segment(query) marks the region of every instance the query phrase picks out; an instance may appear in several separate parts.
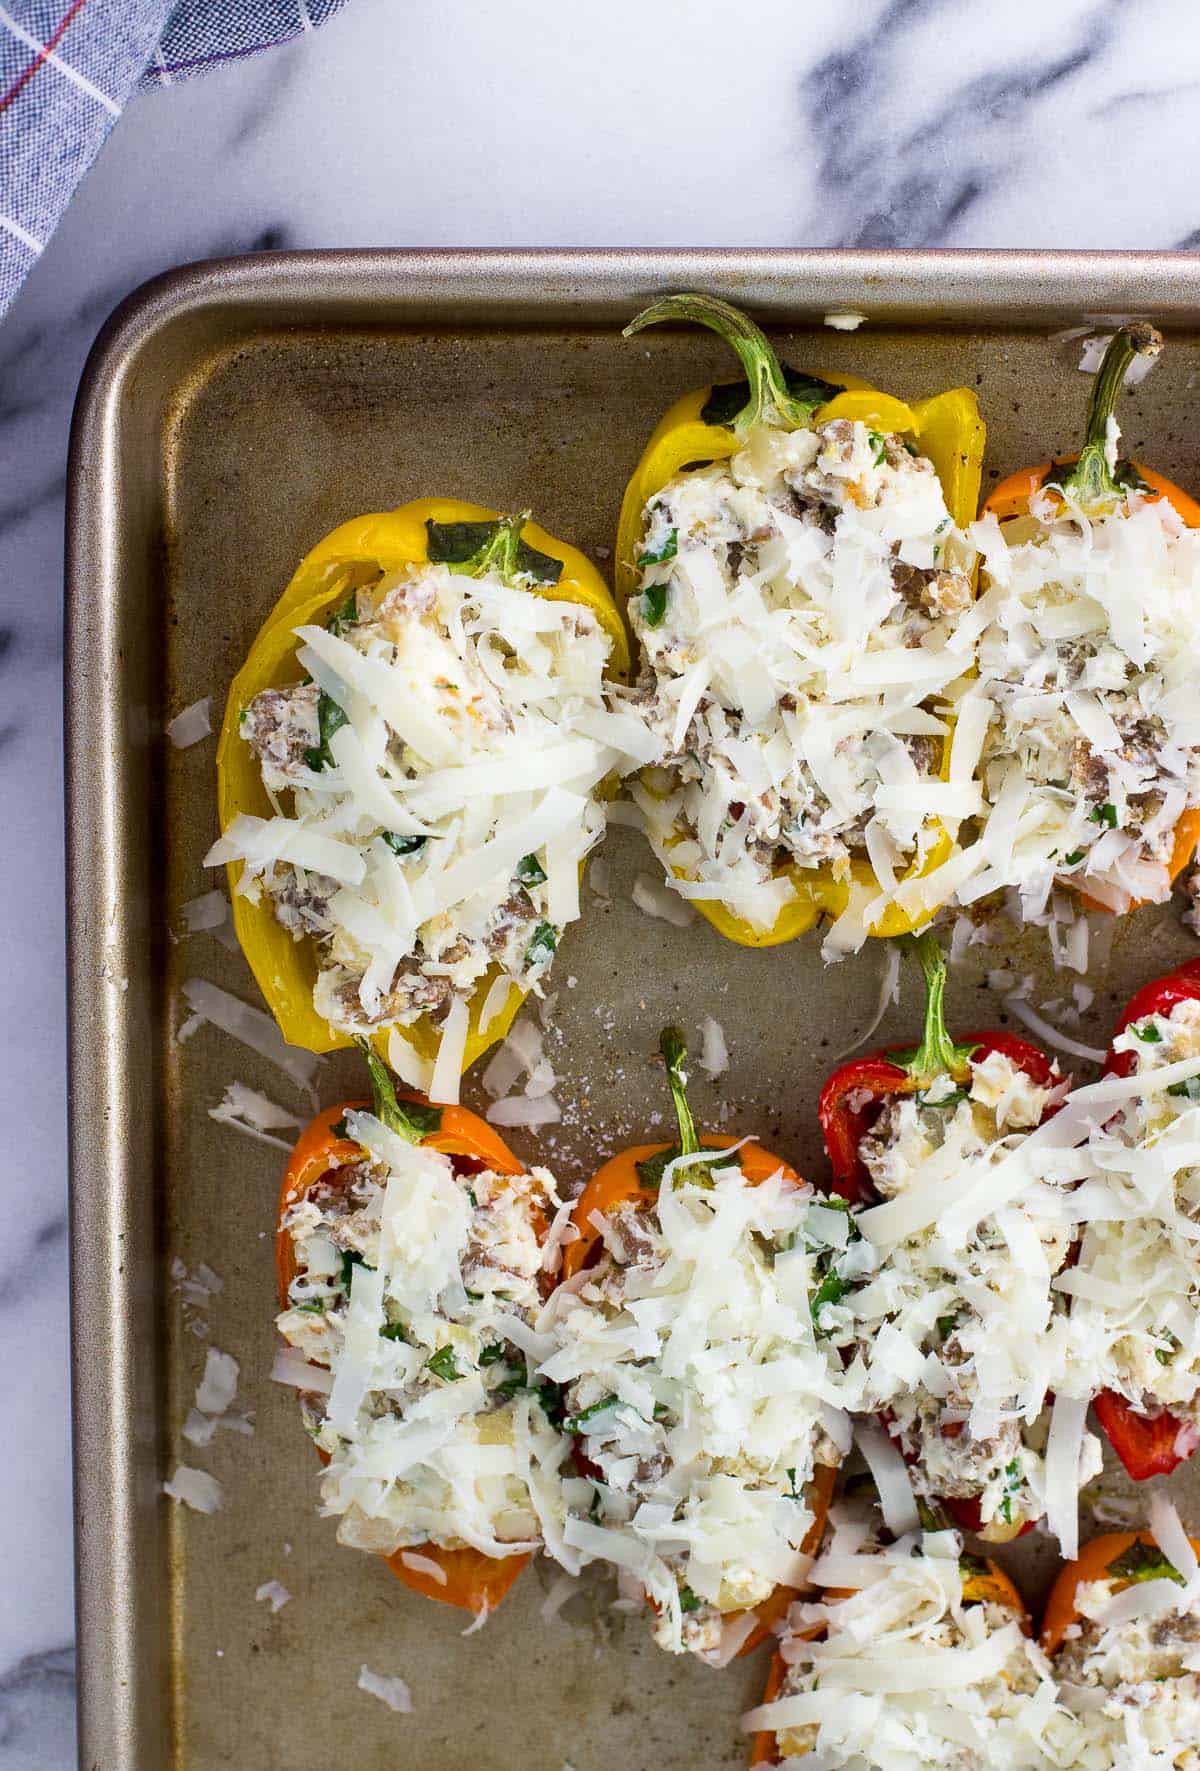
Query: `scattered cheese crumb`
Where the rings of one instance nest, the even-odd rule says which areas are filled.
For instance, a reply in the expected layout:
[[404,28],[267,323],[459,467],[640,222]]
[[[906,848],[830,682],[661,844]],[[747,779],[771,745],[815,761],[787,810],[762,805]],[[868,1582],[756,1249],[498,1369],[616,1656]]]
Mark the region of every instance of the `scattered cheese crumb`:
[[187,748],[212,734],[211,717],[211,697],[204,697],[181,711],[166,727],[166,734],[173,746],[179,749]]
[[240,1368],[235,1358],[214,1348],[208,1348],[204,1373],[195,1395],[196,1408],[205,1415],[218,1416],[226,1411],[235,1398]]
[[823,324],[832,329],[849,332],[857,330],[866,321],[866,316],[856,311],[840,311],[826,314],[823,319]]
[[671,888],[645,874],[639,874],[634,883],[631,894],[633,903],[647,915],[665,921],[679,928],[689,927],[696,919],[697,912]]
[[701,1024],[702,1045],[699,1060],[700,1066],[711,1080],[728,1070],[729,1063],[727,1043],[721,1026],[712,1016],[707,1016]]
[[163,1492],[171,1498],[183,1503],[195,1510],[207,1515],[215,1513],[223,1504],[224,1492],[220,1483],[210,1473],[180,1464],[169,1481],[163,1484]]
[[411,1689],[401,1677],[380,1675],[364,1664],[360,1668],[357,1688],[377,1697],[396,1713],[412,1714]]
[[259,1586],[254,1594],[256,1602],[268,1601],[273,1614],[277,1614],[290,1600],[292,1595],[279,1581],[272,1579]]

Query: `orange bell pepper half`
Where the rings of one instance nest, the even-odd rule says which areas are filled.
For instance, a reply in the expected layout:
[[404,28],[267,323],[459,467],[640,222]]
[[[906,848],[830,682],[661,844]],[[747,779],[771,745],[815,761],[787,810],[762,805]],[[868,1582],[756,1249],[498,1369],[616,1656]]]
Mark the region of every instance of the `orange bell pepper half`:
[[[646,1164],[703,1149],[718,1152],[739,1143],[733,1136],[714,1134],[700,1142],[687,1099],[685,1075],[686,1047],[679,1029],[667,1028],[660,1040],[680,1133],[678,1145],[659,1142],[629,1147],[603,1165],[580,1194],[571,1217],[578,1238],[564,1245],[561,1278],[569,1280],[595,1261],[604,1246],[593,1218],[606,1217],[631,1200],[650,1210],[658,1203],[658,1187],[644,1179]],[[801,1545],[802,1554],[814,1555],[823,1536],[836,1482],[836,1470],[822,1465],[815,1473],[804,1498],[815,1519]],[[799,1187],[801,1178],[790,1164],[754,1141],[741,1146],[736,1159],[746,1180],[754,1186],[781,1171],[786,1179]],[[760,1645],[796,1594],[796,1589],[780,1586],[754,1610],[758,1623],[738,1652],[740,1657]]]
[[[1111,1579],[1118,1592],[1139,1580],[1155,1578],[1181,1578],[1149,1532],[1104,1533],[1088,1542],[1077,1559],[1063,1566],[1053,1585],[1046,1603],[1040,1641],[1045,1653],[1053,1658],[1064,1642],[1068,1628],[1080,1619],[1075,1597],[1081,1584]],[[1200,1555],[1200,1538],[1190,1538],[1193,1549]]]
[[[1023,468],[1001,480],[983,503],[982,514],[994,514],[1002,524],[1029,516],[1030,501],[1043,490],[1069,492],[1087,515],[1121,514],[1131,490],[1139,491],[1152,502],[1166,500],[1188,528],[1200,528],[1200,504],[1173,481],[1135,461],[1119,463],[1115,471],[1109,467],[1106,454],[1108,419],[1113,413],[1129,364],[1137,358],[1157,356],[1162,340],[1156,329],[1141,321],[1124,327],[1113,336],[1093,384],[1083,448],[1078,455]],[[1172,853],[1166,867],[1172,883],[1192,860],[1200,843],[1200,807],[1184,811],[1175,828]],[[1107,909],[1068,874],[1059,880],[1083,898],[1090,909]]]
[[[487,1168],[504,1175],[522,1175],[526,1169],[493,1128],[477,1115],[459,1106],[432,1107],[419,1096],[408,1092],[397,1099],[384,1066],[369,1053],[377,1116],[412,1142],[450,1156],[457,1174],[467,1176]],[[276,1265],[280,1308],[288,1307],[290,1285],[296,1273],[294,1242],[282,1223],[289,1208],[320,1184],[344,1185],[362,1156],[361,1146],[335,1131],[347,1112],[368,1106],[364,1101],[345,1101],[324,1110],[313,1119],[297,1139],[283,1176],[278,1203],[276,1243]],[[496,1608],[530,1559],[527,1552],[494,1559],[470,1547],[450,1549],[427,1543],[419,1548],[420,1555],[444,1571],[445,1581],[403,1563],[400,1551],[384,1558],[392,1572],[408,1587],[428,1597],[478,1614]],[[402,1102],[421,1109],[420,1121],[406,1113]],[[538,1226],[540,1238],[545,1236],[545,1222]]]
[[[1028,1634],[1028,1614],[1020,1593],[998,1564],[990,1560],[977,1567],[973,1558],[970,1567],[964,1565],[963,1600],[968,1604],[991,1602],[1012,1611]],[[773,1732],[761,1731],[753,1736],[750,1765],[779,1765],[777,1736]],[[770,1703],[782,1693],[788,1665],[778,1650],[772,1659],[762,1698],[762,1704]],[[846,1593],[831,1590],[826,1596],[829,1601],[846,1597]],[[803,1639],[814,1640],[821,1631],[814,1629],[802,1633]]]

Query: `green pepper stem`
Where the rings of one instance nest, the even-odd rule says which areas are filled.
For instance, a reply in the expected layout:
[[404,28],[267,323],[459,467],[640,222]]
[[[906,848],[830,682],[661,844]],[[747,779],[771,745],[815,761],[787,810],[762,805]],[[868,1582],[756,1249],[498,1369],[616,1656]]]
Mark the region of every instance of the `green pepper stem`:
[[1116,478],[1108,459],[1108,421],[1114,412],[1129,366],[1139,358],[1154,359],[1162,349],[1162,335],[1148,322],[1138,321],[1121,328],[1111,339],[1095,378],[1088,409],[1085,437],[1077,462],[1059,483],[1085,515],[1098,514],[1124,500],[1127,491]]
[[780,360],[763,332],[749,317],[720,299],[700,293],[683,293],[666,297],[643,310],[624,329],[623,336],[630,337],[646,327],[666,321],[686,320],[708,327],[730,345],[742,364],[751,391],[748,403],[733,419],[731,426],[740,437],[759,424],[766,423],[790,430],[807,427],[820,401],[805,401],[789,393]]
[[907,1072],[918,1090],[929,1087],[939,1076],[948,1074],[956,1081],[962,1081],[968,1072],[970,1056],[975,1047],[956,1045],[951,1039],[945,1024],[944,995],[947,972],[946,962],[937,936],[928,930],[918,936],[907,938],[905,943],[919,960],[926,984],[926,1006],[922,1043],[911,1056],[898,1055],[894,1062]]
[[426,1134],[406,1113],[398,1101],[390,1074],[371,1046],[368,1040],[360,1037],[356,1041],[365,1056],[370,1076],[375,1116],[389,1129],[413,1145],[419,1145]]
[[660,1049],[666,1065],[668,1079],[679,1130],[679,1154],[690,1155],[698,1153],[701,1147],[686,1092],[687,1080],[686,1064],[687,1048],[682,1031],[676,1027],[665,1028],[660,1037]]

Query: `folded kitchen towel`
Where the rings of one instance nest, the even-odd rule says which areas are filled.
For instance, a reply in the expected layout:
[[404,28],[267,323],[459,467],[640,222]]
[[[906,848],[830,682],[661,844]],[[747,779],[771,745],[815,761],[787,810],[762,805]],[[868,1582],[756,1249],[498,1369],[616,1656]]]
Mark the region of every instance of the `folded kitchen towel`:
[[344,4],[344,0],[0,0],[0,314],[10,303],[122,109],[139,86],[168,85],[226,62],[271,48],[321,24]]

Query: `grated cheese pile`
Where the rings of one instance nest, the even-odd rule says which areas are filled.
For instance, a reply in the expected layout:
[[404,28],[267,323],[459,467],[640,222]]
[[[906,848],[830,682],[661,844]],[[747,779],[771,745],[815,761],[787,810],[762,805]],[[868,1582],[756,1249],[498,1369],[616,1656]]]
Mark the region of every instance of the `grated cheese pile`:
[[[945,1074],[927,1090],[888,1100],[859,1148],[881,1202],[855,1214],[844,1251],[833,1253],[818,1321],[821,1333],[844,1353],[843,1405],[856,1414],[883,1414],[909,1460],[913,1488],[925,1497],[978,1501],[982,1524],[992,1538],[1014,1535],[1024,1521],[1041,1518],[1049,1506],[1047,1462],[1030,1433],[1066,1370],[1069,1340],[1066,1300],[1053,1287],[1075,1241],[1077,1160],[1070,1154],[1064,1164],[1052,1147],[1054,1119],[1035,1132],[1048,1108],[1065,1095],[1065,1082],[1041,1087],[998,1050],[971,1062],[969,1078],[960,1088]],[[1070,1501],[1101,1464],[1098,1442],[1088,1435],[1070,1477]]]
[[837,1402],[836,1356],[814,1336],[811,1308],[814,1266],[804,1227],[819,1211],[845,1228],[844,1214],[815,1207],[811,1191],[776,1172],[758,1185],[748,1183],[737,1159],[716,1162],[703,1152],[666,1163],[655,1207],[625,1205],[595,1219],[604,1243],[601,1259],[564,1285],[543,1311],[541,1326],[556,1342],[539,1373],[565,1388],[565,1433],[574,1434],[592,1480],[568,1485],[564,1545],[578,1564],[599,1559],[616,1567],[657,1612],[655,1639],[673,1653],[686,1649],[722,1665],[753,1629],[753,1618],[732,1617],[803,1577],[810,1558],[800,1548],[814,1521],[806,1491],[818,1464],[836,1465],[849,1446],[849,1427]]
[[1163,901],[1169,894],[1174,829],[1185,809],[1200,805],[1200,711],[1195,694],[1200,608],[1200,532],[1189,529],[1165,499],[1148,501],[1133,489],[1113,512],[1088,518],[1075,503],[1042,494],[1031,502],[1030,515],[1001,525],[990,515],[968,531],[982,557],[981,595],[972,619],[977,630],[979,679],[969,698],[987,724],[977,763],[987,806],[978,868],[963,902],[1006,884],[1018,888],[1025,918],[1044,914],[1055,877],[1068,876],[1098,901],[1119,912],[1140,900]]
[[1200,1762],[1200,1591],[1195,1556],[1168,1502],[1157,1510],[1168,1515],[1184,1553],[1176,1563],[1151,1545],[1136,1544],[1114,1563],[1115,1577],[1080,1583],[1074,1599],[1080,1620],[1070,1625],[1054,1663],[1062,1703],[1070,1712],[1072,1727],[1065,1731],[1058,1763],[1069,1771],[1107,1771],[1113,1767],[1173,1767],[1185,1771]]
[[892,1771],[951,1766],[971,1771],[1003,1766],[1008,1771],[1060,1762],[1051,1753],[1060,1727],[1052,1669],[1011,1610],[990,1597],[974,1602],[966,1595],[959,1534],[949,1531],[904,1536],[886,1549],[865,1540],[866,1526],[838,1510],[832,1541],[819,1566],[848,1596],[792,1605],[780,1648],[787,1669],[778,1696],[743,1717],[744,1730],[773,1732],[781,1761],[806,1759],[831,1771],[887,1766]]
[[1142,1412],[1167,1409],[1180,1421],[1184,1455],[1200,1441],[1200,1002],[1186,999],[1164,1015],[1152,1015],[1132,1024],[1114,1040],[1114,1049],[1133,1058],[1133,1078],[1109,1116],[1096,1115],[1087,1139],[1088,1174],[1080,1204],[1085,1221],[1078,1263],[1056,1283],[1070,1299],[1071,1353],[1077,1388],[1091,1392],[1112,1388]]
[[[245,861],[239,890],[256,902],[265,891],[280,922],[298,939],[311,935],[318,944],[320,971],[313,1001],[332,1025],[346,1031],[449,1015],[489,978],[493,1013],[504,1004],[504,978],[528,990],[544,978],[563,930],[579,916],[579,864],[604,833],[605,813],[598,789],[614,768],[646,761],[645,741],[633,721],[607,707],[603,675],[611,644],[590,610],[537,593],[491,569],[475,579],[424,563],[358,592],[326,625],[297,628],[297,662],[311,681],[261,692],[243,712],[241,731],[259,759],[264,785],[278,807],[273,817],[238,816],[208,854],[208,864]],[[639,750],[628,759],[623,748],[631,733]]]
[[772,927],[797,890],[788,870],[828,869],[848,882],[853,859],[869,863],[878,886],[858,895],[838,934],[843,947],[860,945],[868,926],[862,911],[929,854],[942,818],[952,824],[981,807],[970,777],[939,778],[947,727],[943,706],[972,660],[961,617],[971,600],[972,551],[952,523],[935,470],[899,438],[837,419],[795,432],[758,424],[733,459],[678,475],[648,502],[644,515],[640,589],[628,606],[643,657],[642,676],[629,696],[654,740],[658,771],[631,790],[670,883],[684,898],[717,902],[761,931]]
[[450,1548],[466,1545],[496,1557],[536,1547],[542,1537],[538,1511],[552,1487],[565,1447],[548,1419],[545,1396],[531,1383],[528,1362],[547,1350],[531,1326],[538,1308],[542,1254],[538,1233],[547,1203],[559,1203],[548,1171],[501,1177],[490,1171],[458,1178],[449,1156],[408,1142],[368,1112],[349,1112],[346,1132],[365,1154],[291,1207],[283,1223],[292,1239],[297,1268],[278,1327],[289,1349],[274,1375],[300,1388],[307,1429],[329,1460],[321,1482],[322,1511],[339,1519],[339,1541],[384,1555],[428,1543]]

